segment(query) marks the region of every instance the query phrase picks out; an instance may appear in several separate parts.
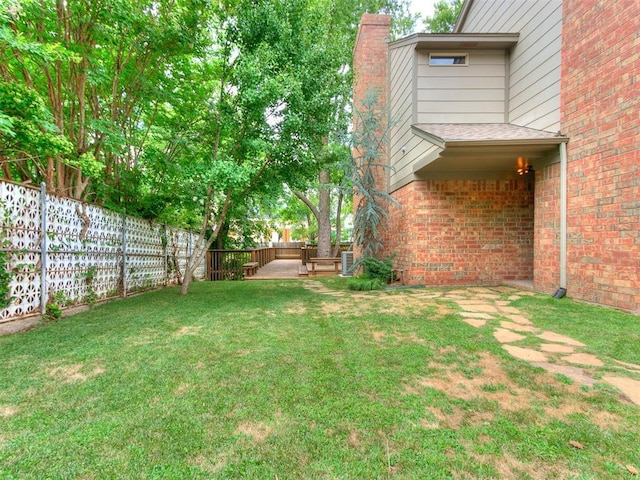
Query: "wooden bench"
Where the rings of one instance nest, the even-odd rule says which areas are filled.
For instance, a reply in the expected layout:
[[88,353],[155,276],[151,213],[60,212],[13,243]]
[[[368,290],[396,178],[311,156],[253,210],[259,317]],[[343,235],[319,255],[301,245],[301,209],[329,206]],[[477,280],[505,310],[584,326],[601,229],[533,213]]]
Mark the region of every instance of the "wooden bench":
[[257,262],[249,262],[244,264],[243,265],[243,277],[247,277],[252,276],[256,274],[259,267],[259,263]]
[[316,270],[315,268],[317,264],[328,264],[333,263],[336,273],[339,273],[339,266],[341,262],[341,258],[327,257],[313,257],[308,260],[311,265],[311,274],[316,274]]

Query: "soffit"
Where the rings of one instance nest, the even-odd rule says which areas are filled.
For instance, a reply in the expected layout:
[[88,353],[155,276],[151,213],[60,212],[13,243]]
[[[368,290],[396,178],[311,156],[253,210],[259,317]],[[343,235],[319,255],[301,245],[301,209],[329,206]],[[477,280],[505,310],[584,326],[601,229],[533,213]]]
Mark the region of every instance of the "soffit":
[[417,49],[444,50],[507,50],[515,46],[519,38],[519,33],[446,33],[440,34],[418,33],[390,43],[390,48],[412,45]]
[[544,159],[556,151],[559,144],[567,142],[568,138],[558,133],[553,133],[510,124],[417,124],[412,126],[413,133],[437,147],[437,153],[422,159],[414,165],[413,170],[415,174],[470,174],[474,172],[488,172],[513,173],[525,164],[535,166],[535,161]]

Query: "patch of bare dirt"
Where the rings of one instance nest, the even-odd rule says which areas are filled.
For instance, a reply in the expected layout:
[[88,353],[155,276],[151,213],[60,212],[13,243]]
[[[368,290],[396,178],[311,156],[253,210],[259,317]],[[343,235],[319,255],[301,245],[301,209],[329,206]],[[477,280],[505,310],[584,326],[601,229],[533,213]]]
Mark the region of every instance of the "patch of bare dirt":
[[394,332],[378,331],[369,329],[371,334],[373,338],[376,342],[382,342],[389,338],[395,343],[417,343],[423,345],[427,344],[424,339],[420,338],[413,332],[407,333]]
[[[533,480],[546,480],[552,478],[573,478],[573,474],[566,466],[559,463],[553,464],[540,461],[531,461],[523,462],[512,454],[504,451],[499,457],[493,456],[486,454],[479,454],[473,451],[472,447],[468,447],[467,450],[469,456],[476,462],[491,466],[498,474],[498,478],[505,479],[510,479],[529,478]],[[465,472],[454,472],[454,478],[469,478]]]
[[[459,371],[454,371],[452,366],[433,363],[429,365],[444,373],[440,377],[422,377],[404,387],[405,391],[409,392],[412,388],[427,387],[439,390],[452,397],[464,400],[472,400],[480,397],[489,399],[497,403],[504,410],[513,411],[528,407],[532,399],[529,391],[520,387],[513,382],[502,368],[498,359],[489,353],[483,353],[476,365],[468,365],[472,367],[479,367],[481,374],[471,378]],[[502,387],[494,390],[487,390],[487,387],[497,387]],[[541,400],[538,395],[537,400]]]
[[243,422],[237,427],[236,432],[237,433],[245,435],[251,438],[257,442],[262,442],[268,438],[272,434],[273,427],[263,422]]
[[4,405],[0,405],[0,417],[3,418],[8,418],[16,414],[20,411],[19,407],[13,406]]
[[292,315],[299,315],[304,314],[308,311],[307,310],[306,306],[301,302],[295,302],[297,303],[292,303],[287,306],[287,308],[285,308],[284,313]]
[[337,303],[323,303],[321,308],[322,312],[323,313],[327,315],[332,315],[339,312],[343,309],[342,305],[341,305]]
[[173,334],[174,337],[180,337],[188,335],[195,335],[199,333],[202,328],[201,326],[183,326],[175,332]]
[[173,392],[176,395],[182,394],[188,391],[190,387],[190,385],[188,384],[184,384],[184,383],[175,388]]
[[47,374],[57,380],[65,383],[69,383],[79,381],[85,381],[90,378],[103,374],[105,370],[100,364],[92,367],[85,367],[85,365],[81,363],[53,367],[47,370]]

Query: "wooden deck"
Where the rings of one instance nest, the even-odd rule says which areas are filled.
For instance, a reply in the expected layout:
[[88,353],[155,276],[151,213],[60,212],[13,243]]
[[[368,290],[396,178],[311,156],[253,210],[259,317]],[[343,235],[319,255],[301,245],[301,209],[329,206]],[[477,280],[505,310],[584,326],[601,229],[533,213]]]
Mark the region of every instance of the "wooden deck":
[[[310,276],[299,276],[299,268],[301,265],[301,259],[279,259],[270,262],[259,269],[255,275],[245,278],[246,281],[276,279],[301,279],[306,280]],[[317,273],[314,277],[325,275],[336,275],[333,265],[319,265],[315,267]]]

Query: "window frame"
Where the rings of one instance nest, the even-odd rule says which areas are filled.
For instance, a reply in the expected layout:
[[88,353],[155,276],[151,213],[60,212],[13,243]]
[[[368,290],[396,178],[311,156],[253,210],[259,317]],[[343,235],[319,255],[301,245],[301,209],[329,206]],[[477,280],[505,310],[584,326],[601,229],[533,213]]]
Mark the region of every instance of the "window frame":
[[[465,67],[469,66],[469,54],[464,52],[453,53],[447,52],[429,52],[428,63],[429,67]],[[432,59],[434,57],[446,59],[449,58],[453,59],[453,62],[458,58],[464,58],[464,63],[437,63],[432,63]]]

